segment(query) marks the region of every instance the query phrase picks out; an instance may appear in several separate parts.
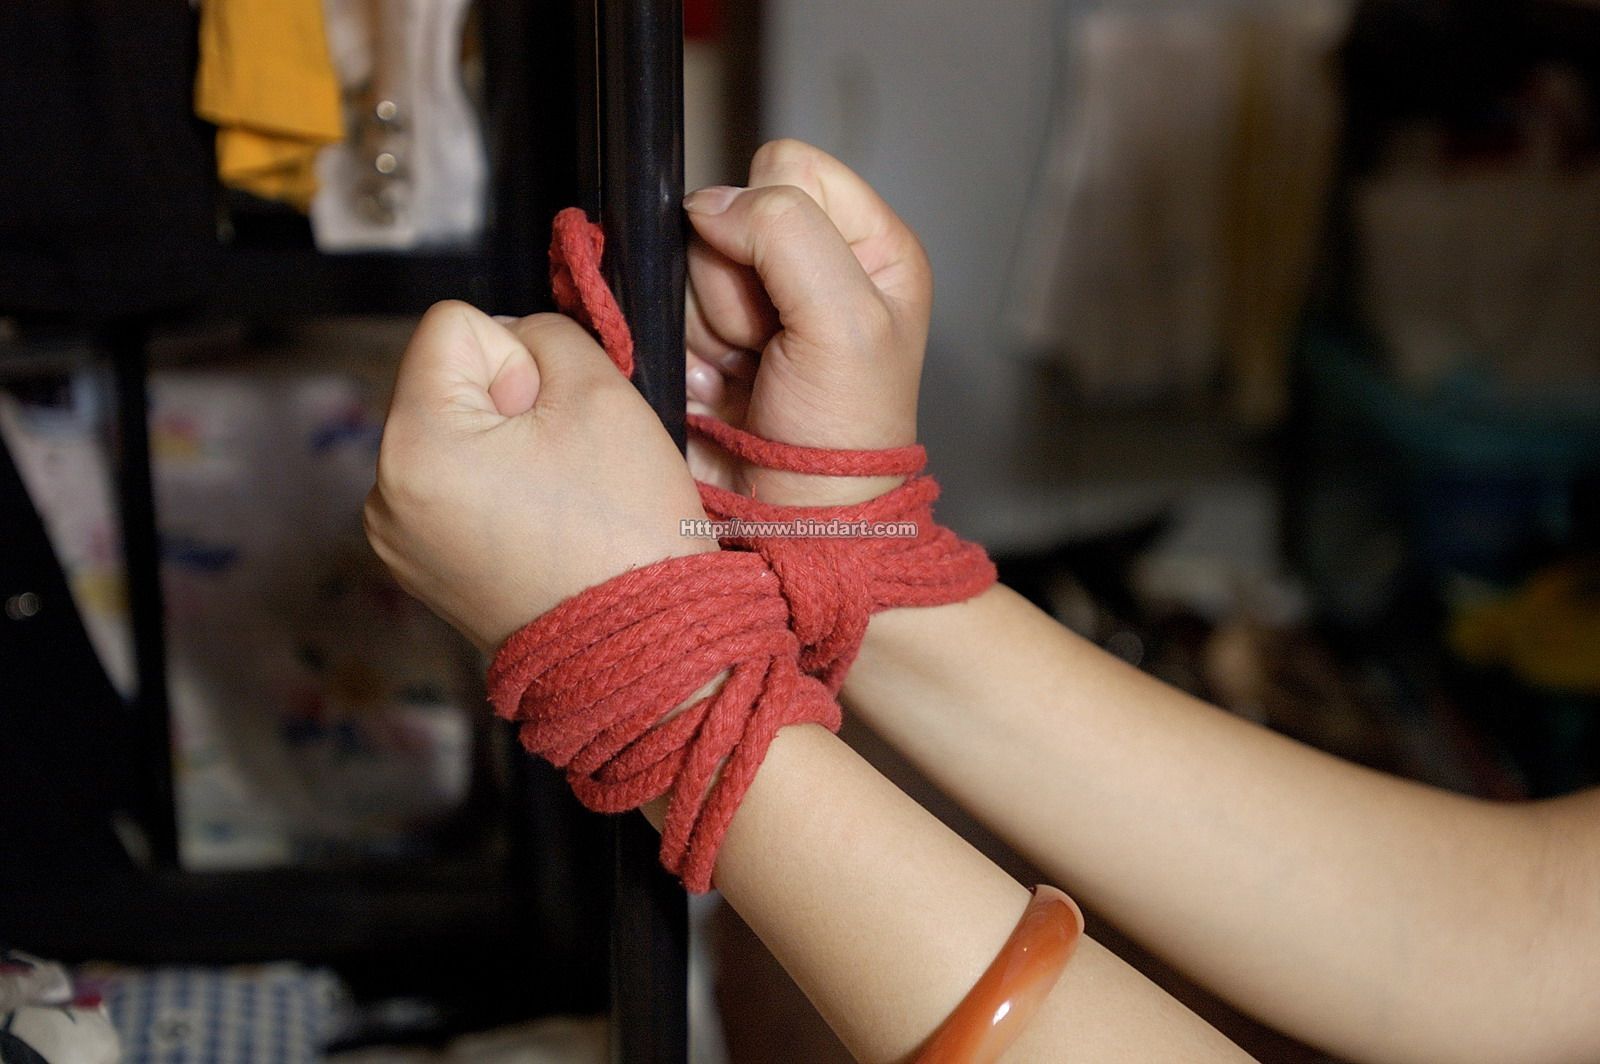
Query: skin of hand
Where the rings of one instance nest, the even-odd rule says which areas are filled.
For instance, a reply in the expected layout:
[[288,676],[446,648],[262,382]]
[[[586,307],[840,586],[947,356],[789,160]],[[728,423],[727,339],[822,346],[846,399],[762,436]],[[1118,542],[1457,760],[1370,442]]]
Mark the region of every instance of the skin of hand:
[[363,520],[372,546],[403,587],[486,651],[493,651],[514,631],[562,601],[632,568],[717,547],[711,540],[681,536],[680,521],[705,517],[693,481],[676,447],[649,407],[582,327],[559,314],[496,320],[463,302],[438,303],[423,317],[404,355],[383,434],[375,484],[366,501]]
[[[878,615],[842,693],[845,703],[966,807],[1050,873],[1211,988],[1279,1027],[1355,1061],[1593,1061],[1600,1035],[1587,1002],[1600,982],[1597,848],[1600,790],[1540,806],[1500,807],[1427,790],[1342,763],[1194,702],[1077,640],[1008,591],[999,587],[968,603]],[[915,401],[931,293],[926,260],[916,240],[860,179],[817,149],[780,141],[756,155],[748,190],[704,189],[685,201],[698,238],[691,251],[688,386],[699,407],[767,438],[826,447],[885,447],[914,440]],[[779,503],[854,502],[885,489],[727,467],[690,452],[698,475]]]
[[[809,446],[846,449],[879,449],[915,443],[917,395],[931,312],[932,278],[927,256],[916,236],[860,177],[825,152],[795,140],[779,140],[763,146],[752,159],[748,188],[716,187],[695,191],[684,202],[694,232],[688,263],[687,380],[691,411],[709,413],[770,440]],[[864,501],[896,486],[897,478],[825,478],[734,466],[724,455],[695,443],[689,461],[698,477],[778,504],[831,505]]]
[[1078,898],[1207,988],[1272,1026],[1349,1061],[1376,1064],[1575,1064],[1600,1060],[1600,949],[1600,790],[1542,803],[1494,803],[1440,791],[1334,758],[1181,693],[1070,632],[1012,591],[998,586],[963,604],[877,614],[842,693],[845,704],[945,792]]
[[[582,590],[637,565],[716,547],[678,534],[681,519],[704,517],[687,469],[655,417],[579,325],[553,314],[500,322],[463,303],[443,303],[423,318],[403,360],[364,517],[372,545],[406,588],[488,651],[533,617]],[[808,726],[781,732],[730,829],[718,867],[718,885],[809,994],[860,1060],[904,1060],[952,1008],[998,950],[1027,900],[1025,891],[820,728]],[[1087,939],[1061,982],[1007,1060],[1243,1060],[1223,1038]]]

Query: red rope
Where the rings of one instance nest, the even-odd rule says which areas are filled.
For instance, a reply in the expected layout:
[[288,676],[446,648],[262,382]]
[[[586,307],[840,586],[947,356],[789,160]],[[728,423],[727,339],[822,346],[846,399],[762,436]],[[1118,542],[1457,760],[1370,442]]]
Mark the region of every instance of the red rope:
[[837,692],[854,661],[872,614],[889,608],[941,605],[973,598],[995,582],[997,572],[980,545],[968,543],[934,521],[931,507],[940,492],[933,478],[921,475],[926,456],[920,445],[880,451],[839,451],[801,447],[764,440],[707,417],[690,417],[690,428],[745,462],[779,470],[818,475],[911,476],[902,486],[865,503],[835,507],[800,507],[776,505],[703,483],[699,485],[703,507],[712,518],[754,523],[811,521],[826,527],[830,522],[915,525],[915,536],[866,534],[852,537],[732,536],[722,539],[722,546],[759,552],[779,577],[801,648],[800,666]]
[[[839,705],[819,682],[800,673],[785,600],[771,571],[754,554],[726,551],[670,560],[627,573],[564,602],[512,636],[496,655],[487,681],[497,713],[521,724],[520,738],[526,749],[564,769],[577,797],[590,809],[615,814],[670,793],[661,846],[661,862],[693,891],[708,891],[722,837],[779,728],[810,721],[838,730]],[[674,716],[671,712],[726,672],[721,688]]]
[[581,207],[563,209],[555,218],[550,253],[550,280],[556,303],[562,310],[599,334],[602,345],[624,376],[632,377],[634,343],[627,322],[601,271],[604,236],[602,228],[590,222]]
[[[995,571],[984,553],[933,522],[931,507],[939,489],[922,471],[926,453],[918,446],[879,451],[843,451],[801,447],[761,439],[710,418],[690,417],[690,429],[747,463],[788,471],[831,476],[908,476],[903,486],[858,506],[812,508],[776,506],[704,484],[699,485],[706,512],[720,520],[903,523],[916,529],[912,537],[785,538],[755,535],[724,537],[722,551],[669,560],[624,574],[568,600],[513,635],[497,653],[489,674],[490,698],[499,714],[519,724],[526,749],[563,768],[580,801],[595,811],[620,812],[670,794],[661,848],[662,863],[695,892],[709,889],[720,842],[779,728],[812,721],[836,731],[840,722],[835,693],[855,658],[872,612],[893,607],[943,604],[971,598],[994,582]],[[559,306],[595,330],[618,369],[631,377],[633,342],[626,321],[600,272],[603,234],[578,208],[557,215],[550,253],[552,286]],[[721,678],[720,686],[678,713],[673,711]]]

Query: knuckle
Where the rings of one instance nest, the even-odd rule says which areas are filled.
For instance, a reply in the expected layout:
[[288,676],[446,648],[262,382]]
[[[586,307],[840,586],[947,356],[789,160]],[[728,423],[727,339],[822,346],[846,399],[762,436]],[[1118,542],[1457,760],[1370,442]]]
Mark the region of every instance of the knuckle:
[[574,320],[562,314],[550,312],[542,312],[522,318],[513,327],[513,332],[531,349],[559,343],[570,343],[577,334],[588,335]]
[[437,358],[441,351],[450,350],[461,343],[463,336],[472,332],[474,316],[482,316],[472,305],[460,300],[450,299],[436,302],[427,309],[413,330],[407,349],[408,357],[430,359]]
[[599,343],[591,333],[574,319],[558,313],[541,313],[527,318],[517,330],[517,337],[539,364],[543,375],[553,371],[552,356],[561,356],[555,369],[565,378],[581,378],[609,367]]
[[911,230],[902,226],[904,230],[906,266],[917,286],[919,294],[924,301],[931,301],[934,284],[934,273],[931,258],[922,240]]
[[792,138],[778,138],[763,144],[752,157],[751,176],[772,179],[787,175],[807,177],[815,173],[818,166],[826,156],[817,148],[803,141]]
[[392,507],[426,502],[428,494],[426,486],[429,481],[426,470],[420,469],[417,457],[397,442],[397,438],[387,434],[380,448],[376,468],[374,490],[369,496],[365,514],[374,517]]
[[858,329],[861,342],[870,349],[882,349],[894,340],[896,329],[895,319],[890,309],[882,300],[876,299],[862,300],[862,305],[853,317]]
[[815,201],[800,187],[790,184],[766,186],[760,189],[753,203],[752,220],[756,226],[780,235],[786,229],[806,225],[811,212],[816,209]]
[[362,511],[363,530],[369,547],[382,564],[392,572],[396,570],[400,555],[392,539],[392,522],[389,518],[387,505],[375,488],[369,495]]
[[634,438],[640,425],[653,421],[652,412],[632,384],[613,372],[593,375],[569,392],[549,412],[552,425],[559,424],[562,438],[572,445],[604,452],[615,449],[618,440]]
[[426,310],[420,320],[416,331],[419,335],[436,330],[443,326],[455,326],[463,320],[463,315],[477,312],[470,304],[458,299],[447,299],[435,302]]
[[362,510],[362,523],[363,531],[368,542],[375,550],[379,550],[379,544],[382,537],[381,526],[380,509],[383,505],[379,487],[375,485],[366,496]]
[[377,507],[405,500],[411,492],[408,478],[397,470],[394,463],[380,461],[377,469],[373,491],[364,509],[364,517],[375,520],[377,516]]
[[618,426],[639,415],[642,399],[632,385],[615,373],[598,375],[583,393],[587,416],[593,418],[596,425]]
[[437,301],[432,304],[423,315],[424,319],[433,318],[438,316],[459,314],[464,310],[475,309],[463,300],[451,298]]
[[[393,432],[386,432],[380,445],[375,470],[375,485],[372,492],[380,497],[388,494],[388,490],[395,485],[397,467],[403,464]],[[372,495],[368,496],[368,504],[373,503]]]

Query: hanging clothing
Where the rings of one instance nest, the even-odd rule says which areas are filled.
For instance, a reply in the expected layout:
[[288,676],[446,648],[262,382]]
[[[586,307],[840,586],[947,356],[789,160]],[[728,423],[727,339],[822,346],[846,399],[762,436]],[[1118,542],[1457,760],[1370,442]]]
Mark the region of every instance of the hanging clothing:
[[217,171],[222,184],[308,211],[317,186],[315,163],[319,150],[342,139],[343,129],[339,89],[328,47],[321,0],[202,0],[197,74],[194,104],[196,113],[217,126]]
[[463,38],[469,0],[328,0],[328,29],[335,65],[349,105],[350,128],[345,142],[321,154],[317,163],[320,188],[310,211],[317,248],[326,252],[393,250],[468,243],[481,230],[486,212],[488,163],[479,120],[465,87],[472,79]]
[[1086,399],[1105,404],[1158,402],[1203,396],[1226,370],[1235,414],[1254,424],[1271,424],[1287,409],[1289,351],[1315,256],[1337,139],[1337,95],[1328,70],[1351,7],[1347,0],[1273,0],[1236,10],[1223,4],[1138,2],[1086,4],[1061,23],[1054,114],[1014,269],[1005,320],[1020,348],[1058,366]]

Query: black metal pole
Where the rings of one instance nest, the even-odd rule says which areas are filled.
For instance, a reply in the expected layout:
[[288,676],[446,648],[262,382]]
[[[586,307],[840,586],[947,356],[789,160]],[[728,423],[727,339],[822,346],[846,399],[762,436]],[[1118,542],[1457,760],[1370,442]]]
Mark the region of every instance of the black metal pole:
[[601,215],[607,238],[605,257],[609,280],[632,327],[636,345],[636,383],[679,444],[684,446],[684,299],[686,268],[686,220],[680,203],[684,194],[682,0],[600,0],[599,48],[601,67]]
[[136,690],[132,704],[139,747],[137,755],[145,770],[138,775],[144,786],[143,819],[153,861],[163,867],[178,867],[179,857],[173,782],[164,626],[164,603],[160,579],[160,557],[149,440],[147,331],[139,324],[118,324],[107,333],[116,399],[116,463],[118,496],[136,670]]
[[576,100],[575,147],[578,205],[593,219],[602,215],[601,106],[602,101],[599,44],[601,0],[580,0],[575,6],[572,40],[575,57],[573,86]]
[[[605,230],[608,279],[631,326],[635,342],[635,382],[680,447],[685,443],[684,317],[686,266],[686,221],[683,214],[683,73],[681,0],[596,0],[599,110],[600,217]],[[611,950],[612,1058],[625,1064],[679,1062],[687,1060],[687,908],[683,888],[658,866],[659,837],[639,816],[618,818]]]

